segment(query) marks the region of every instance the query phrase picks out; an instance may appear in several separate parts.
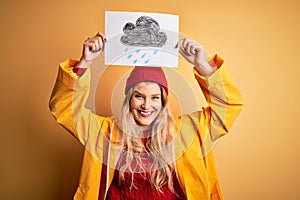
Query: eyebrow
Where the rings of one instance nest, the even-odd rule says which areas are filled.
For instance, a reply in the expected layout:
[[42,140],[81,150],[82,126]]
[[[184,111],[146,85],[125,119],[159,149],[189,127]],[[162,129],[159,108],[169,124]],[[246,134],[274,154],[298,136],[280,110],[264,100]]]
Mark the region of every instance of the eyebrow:
[[[136,89],[133,94],[136,93],[140,95],[144,96],[146,95],[144,95],[138,91]],[[150,96],[160,96],[162,94],[159,93],[157,94],[153,94]]]

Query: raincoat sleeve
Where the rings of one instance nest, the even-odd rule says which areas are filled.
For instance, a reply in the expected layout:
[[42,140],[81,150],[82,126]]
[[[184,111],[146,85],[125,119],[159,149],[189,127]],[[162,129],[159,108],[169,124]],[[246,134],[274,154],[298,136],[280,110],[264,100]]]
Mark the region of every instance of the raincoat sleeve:
[[199,116],[200,122],[200,127],[207,127],[212,141],[214,141],[224,135],[228,133],[239,113],[243,105],[243,100],[242,96],[235,83],[228,72],[224,63],[223,59],[217,55],[214,55],[209,62],[213,62],[219,68],[213,74],[205,78],[201,76],[194,67],[194,74],[197,81],[203,93],[208,104],[208,107],[202,109]]
[[99,138],[99,133],[108,133],[112,122],[111,118],[107,118],[99,116],[93,113],[88,109],[85,106],[89,94],[90,84],[90,80],[91,76],[89,67],[86,71],[82,76],[78,76],[77,74],[73,72],[73,68],[79,62],[74,60],[66,60],[60,64],[57,79],[53,90],[50,99],[49,106],[51,113],[59,124],[61,125],[77,138],[85,146],[87,142],[92,140],[95,144]]
[[192,113],[182,115],[177,118],[177,126],[179,129],[177,136],[175,138],[175,155],[177,159],[176,166],[181,184],[188,199],[194,200],[199,199],[222,200],[223,198],[213,152],[212,150],[217,139],[228,133],[240,111],[243,105],[243,100],[241,95],[225,66],[223,61],[217,54],[211,58],[210,62],[214,62],[218,68],[213,74],[207,77],[202,77],[194,67],[194,75],[206,99],[208,106]]

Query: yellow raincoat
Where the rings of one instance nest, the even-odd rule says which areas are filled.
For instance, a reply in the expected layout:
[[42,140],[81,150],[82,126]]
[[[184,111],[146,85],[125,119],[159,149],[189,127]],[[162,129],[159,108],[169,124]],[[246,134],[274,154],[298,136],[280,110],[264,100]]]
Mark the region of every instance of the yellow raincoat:
[[[193,113],[180,116],[176,118],[176,135],[174,139],[175,159],[176,172],[183,191],[188,200],[207,200],[211,199],[218,200],[223,199],[220,186],[213,153],[212,150],[214,141],[228,132],[241,109],[243,104],[243,100],[240,93],[228,73],[221,58],[216,55],[212,57],[219,69],[210,76],[206,78],[201,77],[199,73],[194,68],[194,74],[196,79],[199,84],[209,106],[199,111]],[[51,96],[49,106],[52,114],[58,122],[78,139],[85,147],[84,157],[83,160],[79,185],[75,194],[74,199],[79,200],[91,200],[104,199],[107,191],[113,179],[114,173],[114,167],[118,159],[118,128],[113,118],[99,116],[84,107],[89,93],[90,83],[90,72],[89,68],[80,78],[71,70],[78,62],[70,59],[60,64],[57,80]]]

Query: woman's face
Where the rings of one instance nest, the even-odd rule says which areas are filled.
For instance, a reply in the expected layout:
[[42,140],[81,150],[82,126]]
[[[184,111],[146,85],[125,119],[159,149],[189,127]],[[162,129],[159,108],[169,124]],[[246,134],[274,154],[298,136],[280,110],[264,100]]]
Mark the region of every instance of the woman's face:
[[145,83],[147,84],[143,84],[135,89],[132,96],[130,101],[130,105],[131,111],[136,122],[141,126],[148,126],[155,120],[162,108],[161,90],[159,85],[156,83]]

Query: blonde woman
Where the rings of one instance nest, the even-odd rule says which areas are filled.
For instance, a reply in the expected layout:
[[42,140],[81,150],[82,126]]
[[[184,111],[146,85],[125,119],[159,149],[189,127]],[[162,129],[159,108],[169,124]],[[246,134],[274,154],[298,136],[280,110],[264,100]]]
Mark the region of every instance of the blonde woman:
[[108,117],[99,116],[93,113],[85,107],[90,85],[90,72],[89,67],[93,62],[104,50],[106,38],[99,32],[96,36],[89,38],[84,42],[82,56],[79,61],[68,60],[60,64],[57,80],[51,96],[50,105],[51,112],[57,121],[76,137],[85,147],[84,156],[79,186],[73,199],[87,199],[91,200],[104,199],[114,200],[123,199],[162,199],[167,200],[183,199],[194,200],[223,199],[212,150],[213,144],[217,139],[228,132],[243,105],[242,97],[227,71],[223,60],[217,55],[212,56],[208,62],[204,57],[203,47],[197,42],[187,38],[178,42],[179,54],[194,66],[193,72],[209,106],[193,113],[180,116],[173,116],[170,111],[168,99],[169,88],[163,69],[159,67],[135,67],[131,72],[127,80],[125,88],[125,97],[119,119]]

